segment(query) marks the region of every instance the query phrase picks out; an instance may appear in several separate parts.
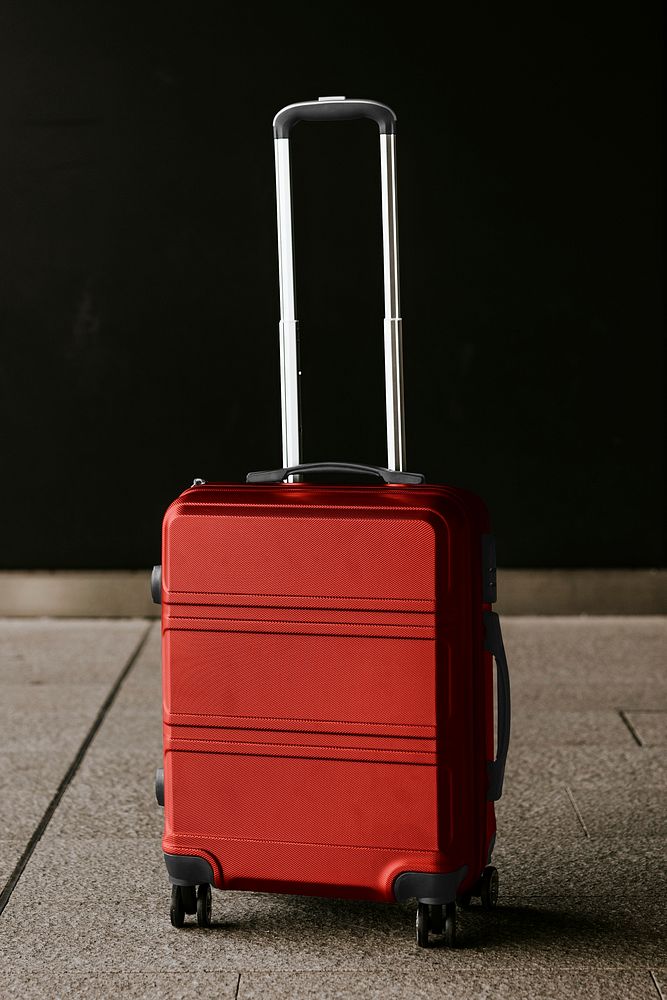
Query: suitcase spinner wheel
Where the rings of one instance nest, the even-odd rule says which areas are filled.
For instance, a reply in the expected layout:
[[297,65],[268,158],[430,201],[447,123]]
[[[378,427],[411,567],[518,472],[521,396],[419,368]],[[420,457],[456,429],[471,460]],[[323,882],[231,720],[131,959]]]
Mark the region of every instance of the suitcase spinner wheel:
[[179,928],[183,927],[185,919],[185,907],[183,897],[180,886],[173,885],[171,891],[171,897],[170,918],[172,926]]
[[456,943],[456,903],[452,902],[444,905],[433,905],[419,902],[417,906],[416,923],[416,940],[419,947],[425,948],[431,946],[430,934],[441,936],[443,945],[447,947],[454,947]]
[[172,885],[171,894],[170,919],[173,926],[181,929],[184,925],[186,915],[196,915],[199,928],[207,928],[211,926],[212,904],[211,885],[203,884],[197,887],[189,886]]
[[490,910],[496,907],[498,899],[499,889],[499,875],[497,869],[492,866],[487,866],[482,875],[480,886],[480,894],[482,906],[485,910]]
[[458,901],[459,907],[463,910],[469,909],[473,898],[480,898],[483,910],[489,910],[494,909],[497,905],[499,893],[499,874],[497,869],[493,866],[487,866],[472,890],[459,897]]
[[200,928],[207,928],[211,926],[212,906],[212,893],[210,884],[207,884],[198,886],[196,897],[196,905],[197,923]]

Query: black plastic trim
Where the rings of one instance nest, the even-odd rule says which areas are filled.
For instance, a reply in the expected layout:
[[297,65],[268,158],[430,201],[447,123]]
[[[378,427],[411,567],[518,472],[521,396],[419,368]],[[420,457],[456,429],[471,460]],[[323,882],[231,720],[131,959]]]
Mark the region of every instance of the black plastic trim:
[[392,109],[381,103],[364,99],[344,99],[321,99],[317,101],[303,102],[286,106],[277,113],[273,122],[274,138],[279,139],[289,138],[292,127],[300,122],[331,122],[367,118],[376,122],[381,134],[394,134],[396,130],[396,116]]
[[162,571],[160,564],[153,567],[151,575],[151,595],[154,604],[161,604]]
[[164,768],[157,768],[155,775],[155,794],[157,802],[161,807],[164,807]]
[[175,885],[188,886],[214,883],[214,875],[212,867],[209,862],[199,856],[173,855],[164,853],[164,858],[170,882]]
[[438,873],[404,872],[395,879],[393,886],[394,896],[399,903],[415,898],[421,903],[432,905],[442,905],[455,901],[458,887],[468,872],[468,866],[464,865],[457,870],[449,873]]
[[485,649],[493,654],[496,662],[497,692],[497,751],[495,760],[487,762],[488,780],[487,800],[496,801],[501,797],[504,779],[504,773],[509,745],[511,725],[511,704],[509,670],[503,642],[499,616],[494,612],[487,611],[483,614],[485,633]]
[[328,461],[323,462],[303,464],[287,468],[254,472],[247,473],[246,483],[280,483],[292,475],[305,475],[315,473],[346,475],[365,475],[378,477],[386,484],[420,485],[426,480],[423,474],[397,471],[375,466]]
[[496,554],[496,544],[494,535],[490,534],[482,534],[482,599],[483,603],[495,603],[497,599],[497,577]]

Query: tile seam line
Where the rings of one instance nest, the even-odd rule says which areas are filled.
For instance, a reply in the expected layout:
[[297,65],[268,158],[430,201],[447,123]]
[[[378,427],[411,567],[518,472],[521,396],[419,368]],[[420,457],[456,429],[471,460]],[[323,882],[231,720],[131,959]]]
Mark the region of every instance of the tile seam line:
[[154,623],[151,618],[144,631],[106,697],[55,792],[0,894],[0,917],[4,911],[36,847],[47,828],[64,794],[78,770],[95,736],[100,728],[119,692],[121,687],[144,648]]
[[618,709],[618,714],[621,720],[624,724],[629,732],[635,743],[640,747],[644,746],[643,741],[629,717],[625,709]]
[[665,1000],[664,994],[660,985],[652,969],[649,969],[649,974],[658,996],[661,1000]]
[[567,783],[564,783],[564,788],[576,817],[582,829],[583,833],[586,838],[590,839],[590,835],[582,814],[576,801],[573,793],[570,787]]

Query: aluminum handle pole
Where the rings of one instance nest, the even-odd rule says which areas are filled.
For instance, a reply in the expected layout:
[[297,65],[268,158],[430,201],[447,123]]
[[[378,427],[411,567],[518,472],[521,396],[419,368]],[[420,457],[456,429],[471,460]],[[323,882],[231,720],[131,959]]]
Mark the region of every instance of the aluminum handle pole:
[[[395,138],[393,134],[380,134],[384,288],[384,335],[387,441],[387,468],[399,471],[406,469],[402,358],[402,335],[400,309],[396,184]],[[279,326],[280,344],[283,463],[286,468],[300,463],[301,424],[300,411],[300,372],[295,282],[289,138],[274,139],[275,145],[280,298],[281,317]]]
[[402,348],[402,325],[400,309],[398,235],[395,140],[395,134],[380,134],[382,219],[383,233],[385,383],[387,431],[387,465],[389,469],[403,471],[406,466],[404,402]]
[[285,139],[274,139],[276,172],[277,219],[279,258],[280,314],[279,333],[280,345],[281,391],[283,466],[287,468],[301,463],[300,449],[301,429],[299,380],[300,372],[294,260],[292,203],[290,157],[290,140]]

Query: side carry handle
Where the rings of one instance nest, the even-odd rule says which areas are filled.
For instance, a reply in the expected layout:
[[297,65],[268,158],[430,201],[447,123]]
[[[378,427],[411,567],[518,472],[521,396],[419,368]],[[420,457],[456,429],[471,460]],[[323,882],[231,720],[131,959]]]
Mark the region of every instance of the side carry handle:
[[278,483],[282,482],[292,475],[306,475],[314,473],[369,475],[378,477],[386,484],[391,485],[395,484],[416,485],[424,483],[424,474],[403,472],[379,467],[357,464],[334,462],[322,462],[297,465],[280,469],[247,473],[246,483]]
[[495,760],[488,762],[488,800],[497,801],[502,794],[505,767],[509,745],[511,722],[511,708],[509,670],[503,642],[499,616],[496,612],[486,611],[484,615],[485,639],[485,649],[493,655],[496,662],[497,672],[497,752]]

